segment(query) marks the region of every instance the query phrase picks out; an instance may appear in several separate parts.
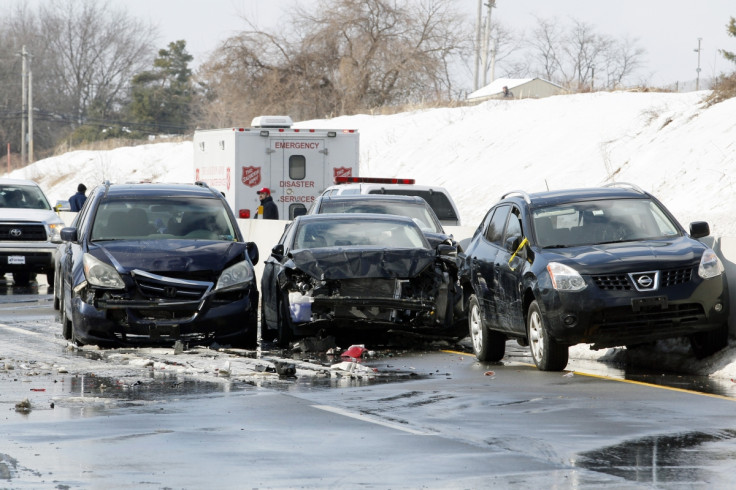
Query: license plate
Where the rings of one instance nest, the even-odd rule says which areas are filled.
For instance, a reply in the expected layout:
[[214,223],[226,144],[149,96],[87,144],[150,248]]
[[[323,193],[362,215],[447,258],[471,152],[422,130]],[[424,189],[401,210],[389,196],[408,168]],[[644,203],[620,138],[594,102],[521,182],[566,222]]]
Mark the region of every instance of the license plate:
[[25,265],[25,256],[8,256],[8,265]]
[[634,312],[639,312],[643,308],[652,308],[667,309],[668,305],[668,300],[666,296],[659,296],[655,297],[651,297],[632,299],[632,307]]

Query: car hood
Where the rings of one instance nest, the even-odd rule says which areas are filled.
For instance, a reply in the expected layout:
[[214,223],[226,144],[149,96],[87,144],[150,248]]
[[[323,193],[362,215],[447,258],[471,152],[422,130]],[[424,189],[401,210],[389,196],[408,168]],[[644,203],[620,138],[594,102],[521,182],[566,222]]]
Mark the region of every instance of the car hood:
[[704,244],[688,237],[678,237],[673,239],[615,243],[555,250],[547,250],[543,253],[549,261],[555,261],[564,263],[573,267],[580,273],[587,274],[610,272],[612,265],[620,270],[658,270],[682,267],[698,264],[705,248]]
[[121,272],[125,272],[135,269],[139,269],[154,272],[195,271],[207,270],[220,271],[231,264],[243,259],[246,254],[246,243],[236,242],[193,240],[160,239],[156,240],[124,241],[122,240],[97,242],[90,247],[90,253],[112,264]]
[[0,208],[0,220],[4,221],[25,222],[63,223],[61,219],[54,211],[41,209],[15,208]]
[[296,268],[316,279],[324,280],[362,278],[409,278],[414,277],[433,264],[436,258],[433,250],[421,249],[383,249],[359,250],[327,248],[292,251],[290,255],[290,264],[286,263],[287,267]]

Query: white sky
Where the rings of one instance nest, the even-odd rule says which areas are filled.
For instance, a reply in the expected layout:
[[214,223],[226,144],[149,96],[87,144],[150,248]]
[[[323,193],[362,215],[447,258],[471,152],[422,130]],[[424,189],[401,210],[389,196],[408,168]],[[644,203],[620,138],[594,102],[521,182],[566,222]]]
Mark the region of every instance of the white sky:
[[[536,191],[601,185],[611,176],[617,181],[634,183],[657,196],[686,228],[692,220],[709,221],[713,235],[736,241],[736,221],[733,217],[736,201],[736,97],[704,110],[700,101],[707,92],[677,93],[595,93],[552,97],[536,100],[496,100],[469,107],[432,109],[386,116],[361,115],[297,123],[301,128],[354,128],[360,131],[360,175],[369,176],[416,178],[417,183],[446,186],[455,200],[468,236],[502,194],[512,190]],[[190,182],[194,179],[192,143],[188,142],[164,143],[103,151],[76,151],[45,159],[11,173],[10,177],[36,180],[52,202],[72,196],[79,181],[91,188],[106,179],[115,182],[150,180],[166,182]],[[640,354],[654,360],[656,369],[697,372],[721,378],[730,387],[736,376],[736,344],[702,362],[674,349]],[[616,350],[596,352],[580,346],[574,348],[574,357],[617,356]],[[274,244],[259,244],[266,251]]]
[[[726,34],[726,27],[731,16],[736,17],[736,0],[703,0],[699,2],[679,0],[497,0],[491,19],[501,21],[509,29],[529,32],[535,23],[534,16],[551,19],[555,17],[569,25],[568,17],[574,17],[594,26],[596,32],[619,38],[627,37],[639,40],[639,45],[647,50],[645,66],[641,70],[639,80],[644,80],[655,86],[691,81],[696,79],[698,38],[702,38],[701,47],[701,79],[708,78],[728,69],[728,64],[718,52],[718,48],[736,52],[736,40]],[[244,13],[263,26],[274,26],[296,4],[297,0],[110,0],[111,4],[124,6],[135,16],[152,21],[160,27],[162,48],[172,41],[185,38],[190,53],[195,56],[195,64],[199,64],[218,43],[243,27],[241,17]],[[478,0],[456,0],[458,8],[468,16],[472,27],[475,22]],[[316,5],[315,0],[298,0],[299,5]]]

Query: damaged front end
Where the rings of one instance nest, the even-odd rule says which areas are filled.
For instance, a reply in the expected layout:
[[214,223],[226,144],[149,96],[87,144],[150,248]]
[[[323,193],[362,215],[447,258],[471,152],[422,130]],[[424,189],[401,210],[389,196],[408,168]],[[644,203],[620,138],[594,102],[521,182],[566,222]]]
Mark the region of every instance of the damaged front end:
[[80,314],[75,320],[75,328],[83,339],[90,341],[105,340],[129,343],[158,341],[169,342],[176,340],[200,341],[205,339],[240,338],[248,329],[255,328],[258,296],[252,265],[246,261],[237,262],[220,273],[211,270],[167,271],[157,274],[136,268],[122,275],[112,266],[101,261],[90,254],[84,256],[85,280],[74,289]]
[[451,321],[456,287],[456,274],[432,251],[423,249],[403,250],[319,250],[293,251],[278,279],[284,302],[288,305],[289,319],[296,334],[301,334],[328,326],[359,328],[373,328],[380,327],[418,331],[437,331],[446,328]]

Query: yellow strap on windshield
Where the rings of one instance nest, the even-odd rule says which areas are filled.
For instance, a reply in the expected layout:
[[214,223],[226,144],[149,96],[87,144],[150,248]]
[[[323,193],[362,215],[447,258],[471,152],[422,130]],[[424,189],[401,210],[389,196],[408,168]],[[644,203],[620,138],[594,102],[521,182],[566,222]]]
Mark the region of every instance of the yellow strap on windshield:
[[523,248],[527,243],[528,245],[528,240],[525,236],[524,238],[520,244],[510,258],[508,262],[509,266],[512,271],[515,270],[515,267],[512,267],[511,264],[512,261],[516,256]]

